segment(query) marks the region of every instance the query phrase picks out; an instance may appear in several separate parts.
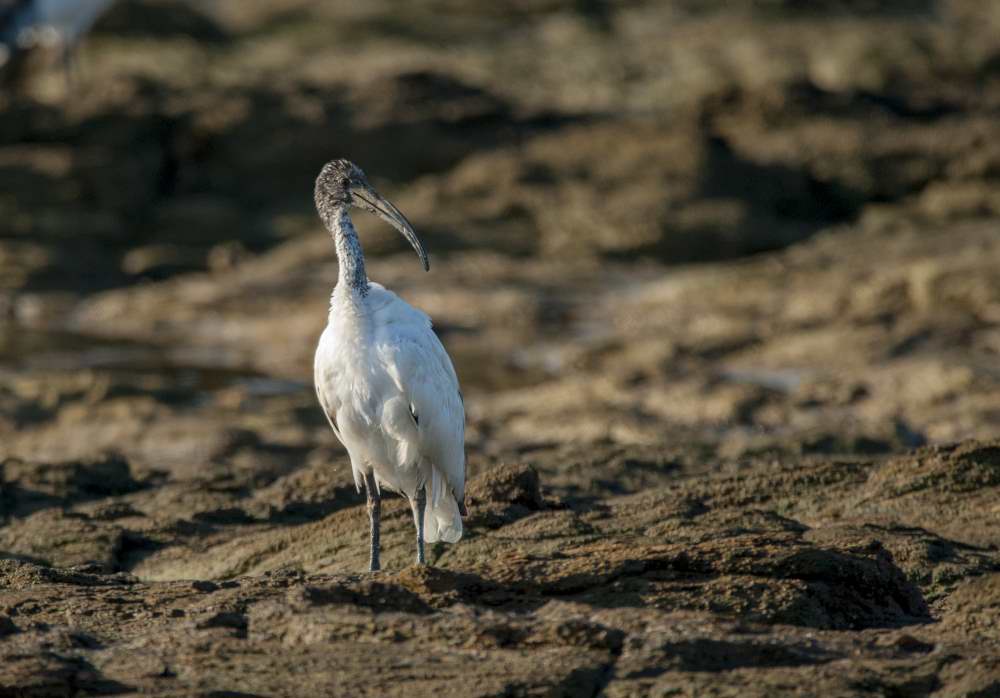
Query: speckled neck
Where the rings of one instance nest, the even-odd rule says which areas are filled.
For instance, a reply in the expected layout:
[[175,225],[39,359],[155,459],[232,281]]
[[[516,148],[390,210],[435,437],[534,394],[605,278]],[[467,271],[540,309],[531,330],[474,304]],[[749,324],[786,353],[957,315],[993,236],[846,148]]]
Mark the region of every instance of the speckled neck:
[[324,216],[324,221],[334,239],[339,263],[339,271],[338,286],[356,292],[363,298],[368,294],[369,286],[363,254],[359,239],[346,206],[339,206],[328,216]]

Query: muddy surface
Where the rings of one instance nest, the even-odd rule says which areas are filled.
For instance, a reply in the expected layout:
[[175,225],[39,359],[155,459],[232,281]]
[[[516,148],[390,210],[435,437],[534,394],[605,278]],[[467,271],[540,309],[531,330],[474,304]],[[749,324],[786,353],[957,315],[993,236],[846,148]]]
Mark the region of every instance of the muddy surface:
[[[68,96],[60,71],[44,70],[0,107],[0,696],[153,695],[244,696],[762,696],[1000,697],[1000,9],[970,0],[907,2],[513,2],[491,5],[443,0],[413,5],[222,0],[199,4],[129,0],[110,11],[81,49],[79,83]],[[312,178],[329,157],[354,158],[414,222],[432,256],[427,275],[402,239],[376,221],[358,217],[371,275],[429,313],[455,361],[467,401],[470,513],[462,543],[429,548],[430,567],[414,567],[409,505],[394,497],[383,508],[383,573],[367,574],[367,517],[343,452],[317,406],[311,382],[312,356],[336,273],[332,246],[311,209]]]

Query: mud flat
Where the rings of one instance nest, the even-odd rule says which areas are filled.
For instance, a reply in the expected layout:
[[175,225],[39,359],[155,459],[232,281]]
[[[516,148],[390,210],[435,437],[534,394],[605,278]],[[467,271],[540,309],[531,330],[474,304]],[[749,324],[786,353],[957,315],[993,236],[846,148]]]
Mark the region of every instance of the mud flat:
[[[198,13],[169,2],[124,2],[105,18],[82,52],[85,91],[66,103],[52,75],[0,111],[0,696],[149,695],[250,696],[763,696],[1000,697],[1000,48],[1000,14],[987,3],[741,2],[511,3],[500,12],[465,2],[434,2],[399,13],[386,4],[216,1]],[[315,403],[310,364],[335,275],[332,246],[310,211],[311,178],[328,156],[357,159],[415,223],[432,255],[431,275],[375,221],[360,221],[371,275],[430,313],[457,366],[468,406],[469,518],[462,543],[430,548],[428,568],[412,567],[409,506],[394,497],[383,508],[383,573],[365,574],[367,520],[344,454]]]

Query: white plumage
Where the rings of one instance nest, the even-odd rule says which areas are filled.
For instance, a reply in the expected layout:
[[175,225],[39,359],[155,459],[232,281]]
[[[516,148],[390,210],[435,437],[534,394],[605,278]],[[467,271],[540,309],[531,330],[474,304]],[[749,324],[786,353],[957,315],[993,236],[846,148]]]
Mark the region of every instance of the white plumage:
[[329,162],[316,182],[316,207],[335,239],[341,274],[332,295],[328,323],[320,339],[315,358],[315,382],[318,399],[334,431],[349,453],[356,487],[367,489],[372,528],[371,569],[379,569],[379,495],[383,487],[402,493],[411,501],[417,532],[417,561],[424,562],[423,541],[457,542],[461,537],[465,479],[464,434],[464,406],[452,362],[431,326],[430,318],[379,284],[368,282],[356,233],[347,210],[352,204],[369,210],[395,225],[411,242],[426,265],[426,256],[406,218],[369,186],[360,170],[345,160]]
[[338,437],[350,454],[355,483],[360,492],[366,471],[373,470],[378,484],[413,498],[421,485],[431,484],[425,520],[425,540],[455,542],[462,537],[462,525],[455,497],[464,495],[464,409],[460,398],[457,378],[449,357],[431,327],[430,318],[378,284],[370,283],[369,292],[359,313],[343,301],[343,292],[334,291],[328,324],[321,337],[315,357],[315,379],[318,398]]

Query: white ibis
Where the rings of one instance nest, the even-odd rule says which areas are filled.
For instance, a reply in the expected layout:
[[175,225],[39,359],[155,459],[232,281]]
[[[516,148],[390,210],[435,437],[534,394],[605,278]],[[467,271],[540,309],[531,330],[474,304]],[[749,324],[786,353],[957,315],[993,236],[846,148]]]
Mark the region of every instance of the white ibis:
[[[74,48],[114,0],[0,0],[0,67],[16,67],[17,59],[37,48],[54,49],[60,51],[68,76]],[[12,66],[5,66],[9,61]]]
[[317,348],[314,367],[317,397],[336,435],[349,453],[356,488],[366,487],[370,525],[370,571],[380,570],[380,499],[382,487],[402,493],[411,503],[416,531],[416,563],[425,563],[424,542],[456,542],[461,538],[465,480],[464,428],[465,420],[463,400],[451,360],[431,326],[430,318],[379,284],[368,281],[363,253],[349,212],[352,205],[374,214],[395,227],[410,242],[428,271],[428,258],[414,230],[400,211],[376,192],[357,165],[341,158],[325,164],[315,183],[315,203],[320,217],[334,239],[339,265],[339,279],[332,293],[328,321]]

